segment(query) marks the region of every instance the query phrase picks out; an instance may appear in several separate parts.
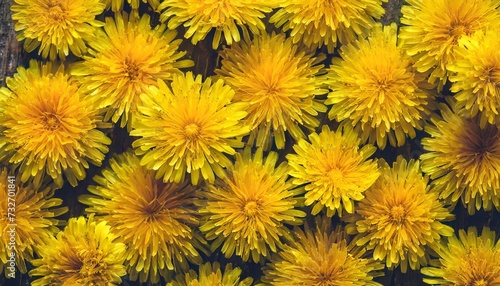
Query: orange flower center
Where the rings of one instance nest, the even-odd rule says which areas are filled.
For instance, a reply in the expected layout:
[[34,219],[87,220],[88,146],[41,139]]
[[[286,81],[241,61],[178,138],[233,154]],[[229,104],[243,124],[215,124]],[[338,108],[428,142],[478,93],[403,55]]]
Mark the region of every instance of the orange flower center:
[[194,123],[192,123],[185,126],[184,131],[185,136],[190,139],[193,139],[199,136],[201,128],[196,124]]
[[43,116],[43,125],[44,125],[46,130],[53,131],[57,130],[60,128],[61,124],[61,122],[59,118],[56,114],[52,113],[45,113]]
[[53,20],[54,22],[59,23],[63,22],[65,14],[64,11],[62,4],[55,1],[50,1],[48,4],[48,14],[49,18]]
[[404,221],[406,217],[406,213],[404,207],[400,205],[399,205],[392,207],[392,208],[390,212],[390,216],[393,222],[400,224]]
[[259,207],[259,206],[256,201],[250,201],[246,203],[243,209],[244,212],[246,216],[252,216],[258,211]]
[[125,72],[128,78],[132,81],[133,81],[139,78],[140,76],[140,69],[138,65],[136,63],[129,59],[126,59],[124,63],[124,66]]

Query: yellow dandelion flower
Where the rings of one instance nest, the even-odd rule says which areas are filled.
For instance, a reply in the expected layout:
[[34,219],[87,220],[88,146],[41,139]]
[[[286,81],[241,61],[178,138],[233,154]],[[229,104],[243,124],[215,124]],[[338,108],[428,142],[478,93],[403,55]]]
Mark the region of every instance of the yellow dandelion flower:
[[213,240],[211,247],[213,251],[222,245],[221,251],[228,258],[235,254],[247,262],[251,255],[252,261],[257,262],[282,246],[282,239],[290,237],[287,225],[297,225],[302,223],[302,218],[307,214],[294,208],[301,203],[296,196],[304,192],[299,188],[294,188],[288,177],[288,167],[285,162],[275,167],[278,160],[278,154],[271,151],[265,159],[260,147],[252,157],[250,148],[246,148],[243,153],[237,153],[234,168],[228,178],[216,181],[216,183],[208,186],[208,190],[202,192],[200,196],[205,197],[199,210],[203,217],[200,229],[205,235],[208,240]]
[[328,72],[328,83],[333,92],[328,93],[328,98],[325,104],[334,104],[329,112],[329,117],[353,126],[361,135],[362,142],[369,141],[372,145],[376,142],[379,148],[384,149],[388,139],[391,146],[401,146],[405,143],[406,137],[414,138],[416,134],[415,129],[422,130],[423,120],[430,112],[430,105],[435,97],[424,89],[430,87],[421,85],[425,83],[425,77],[413,71],[411,58],[397,47],[397,25],[383,27],[379,25],[375,26],[370,36],[366,39],[361,39],[349,45],[341,47],[340,52],[341,58],[334,58]]
[[157,170],[157,178],[163,177],[164,181],[179,182],[184,181],[185,173],[190,173],[192,183],[197,184],[201,176],[210,182],[215,181],[215,175],[222,178],[226,176],[224,169],[232,165],[226,154],[232,155],[236,152],[233,148],[240,148],[244,146],[241,136],[248,134],[249,130],[248,126],[244,126],[241,121],[246,115],[247,104],[241,103],[233,103],[234,91],[220,79],[213,83],[209,77],[203,82],[201,75],[195,76],[190,72],[185,75],[174,75],[170,88],[162,81],[158,80],[158,87],[152,85],[147,94],[141,95],[142,103],[138,108],[140,113],[130,135],[143,137],[133,142],[137,154],[142,155],[141,164],[149,169]]
[[440,193],[440,198],[449,199],[453,202],[457,202],[461,198],[463,203],[467,204],[469,215],[482,207],[486,210],[491,210],[493,205],[500,211],[500,131],[498,125],[488,124],[482,129],[478,118],[466,118],[457,110],[452,110],[443,103],[440,108],[442,118],[437,116],[433,117],[432,124],[427,125],[425,130],[432,137],[422,138],[422,146],[427,152],[421,155],[422,165],[422,170],[433,179],[433,184]]
[[304,231],[297,226],[293,232],[295,239],[290,245],[285,245],[283,250],[278,252],[264,270],[265,274],[262,279],[267,285],[282,286],[317,285],[368,285],[375,286],[380,284],[373,281],[373,277],[381,275],[376,271],[383,268],[383,264],[366,257],[364,248],[356,246],[340,228],[332,229],[330,218],[316,217],[316,227],[309,227],[306,223]]
[[309,141],[301,140],[293,146],[295,153],[286,155],[290,169],[290,175],[295,178],[292,183],[296,185],[305,185],[305,205],[315,204],[311,213],[316,216],[325,206],[327,210],[327,216],[332,217],[337,211],[340,217],[344,208],[347,213],[354,213],[354,201],[358,201],[364,198],[363,192],[375,182],[379,175],[377,163],[373,160],[367,160],[377,149],[372,145],[366,145],[360,148],[360,140],[357,134],[349,127],[341,128],[335,132],[330,131],[329,127],[324,125],[320,134],[315,133],[309,134]]
[[407,272],[408,264],[414,270],[419,269],[421,265],[426,265],[428,261],[428,254],[425,247],[436,243],[441,236],[450,236],[454,233],[452,228],[440,222],[454,217],[438,198],[437,193],[430,191],[428,184],[428,177],[423,177],[420,168],[420,162],[412,160],[408,161],[399,156],[391,169],[384,160],[379,161],[381,168],[381,177],[364,193],[366,198],[361,200],[356,210],[357,216],[349,218],[351,224],[347,226],[348,233],[359,233],[357,243],[359,245],[365,245],[369,250],[373,250],[373,257],[377,260],[381,260],[386,262],[387,267],[391,268],[400,265],[403,273]]
[[480,113],[480,122],[481,128],[485,127],[487,122],[493,124],[500,123],[499,111],[500,107],[500,51],[497,45],[498,37],[500,34],[500,30],[490,30],[486,32],[479,31],[470,37],[463,35],[459,41],[459,46],[455,48],[455,54],[457,59],[447,65],[448,71],[454,72],[449,76],[449,80],[454,83],[449,90],[456,93],[457,107],[467,109],[469,117],[473,117]]
[[401,46],[415,61],[415,66],[419,72],[430,72],[429,82],[439,84],[438,88],[442,89],[447,80],[449,73],[446,68],[448,64],[454,61],[459,40],[465,35],[471,35],[475,32],[490,27],[500,25],[500,14],[497,9],[500,5],[500,0],[465,0],[461,1],[447,0],[407,0],[402,9],[401,27],[399,37],[402,41]]
[[110,117],[115,124],[121,116],[121,128],[128,124],[129,131],[140,100],[139,95],[147,91],[148,86],[156,84],[158,79],[171,80],[174,73],[180,73],[179,68],[193,67],[193,61],[180,59],[187,53],[178,51],[181,40],[174,40],[177,32],[168,30],[164,24],[152,29],[150,23],[150,15],[145,15],[141,17],[117,13],[114,19],[107,16],[105,26],[96,32],[97,40],[90,42],[90,56],[85,56],[84,61],[76,64],[71,70],[71,74],[79,79],[82,85],[81,89],[98,100],[99,108],[109,107],[105,117],[106,122]]
[[304,126],[312,130],[320,123],[315,116],[320,112],[326,112],[326,108],[315,96],[327,93],[327,90],[322,88],[324,79],[318,75],[323,67],[324,56],[316,57],[310,52],[293,44],[292,39],[286,39],[284,35],[271,35],[265,34],[249,42],[237,43],[221,52],[222,64],[221,69],[215,70],[235,91],[234,102],[249,102],[247,121],[252,127],[250,145],[256,139],[256,145],[268,150],[272,142],[272,134],[274,134],[274,140],[278,149],[283,149],[285,144],[285,131],[289,132],[296,139],[304,138],[304,133],[299,126]]
[[324,45],[327,47],[329,53],[333,53],[334,49],[338,42],[345,44],[352,42],[358,37],[365,37],[368,33],[370,29],[380,17],[384,15],[384,9],[381,2],[388,2],[386,0],[293,0],[291,1],[286,1],[281,5],[279,10],[270,18],[270,22],[286,31],[290,31],[290,35],[294,43],[301,41],[311,48],[315,49]]
[[241,37],[240,32],[240,28],[244,35],[248,35],[248,29],[254,34],[258,34],[265,30],[265,25],[261,19],[265,17],[265,13],[271,12],[273,8],[277,7],[282,0],[225,0],[221,1],[207,0],[164,0],[157,9],[162,11],[160,18],[161,22],[168,22],[169,29],[174,29],[181,25],[187,28],[184,37],[187,39],[191,38],[191,42],[195,45],[202,40],[214,29],[214,34],[212,44],[212,49],[217,49],[220,44],[222,36],[224,36],[225,42],[229,45],[239,41]]
[[[106,5],[106,9],[110,9],[110,7],[112,11],[117,12],[121,11],[125,8],[124,7],[125,0],[100,0]],[[156,11],[160,3],[160,0],[142,0],[143,3],[148,3],[152,8],[152,9]],[[127,2],[133,10],[138,10],[140,5],[141,0],[127,0]]]
[[40,46],[39,54],[45,59],[55,60],[58,55],[63,60],[70,52],[79,57],[85,55],[87,42],[94,39],[94,32],[96,28],[102,26],[101,22],[94,18],[104,11],[105,5],[99,0],[15,0],[11,7],[12,13],[12,18],[15,23],[15,29],[18,33],[17,40],[21,41],[24,40],[24,47],[27,52],[31,52]]
[[26,182],[32,176],[38,183],[45,174],[53,178],[57,186],[63,186],[63,173],[71,185],[76,186],[78,180],[85,178],[85,169],[89,167],[89,162],[99,166],[107,153],[110,139],[95,127],[108,127],[102,124],[102,118],[100,112],[90,100],[82,95],[75,80],[64,72],[64,66],[56,67],[49,63],[44,65],[32,60],[28,69],[20,67],[14,77],[7,79],[7,88],[0,89],[4,95],[1,103],[3,110],[0,116],[0,124],[3,130],[0,136],[0,158],[6,158],[9,162],[18,166],[22,181]]
[[30,284],[34,286],[57,285],[117,285],[122,282],[120,277],[126,274],[125,266],[123,264],[126,248],[124,244],[117,241],[118,237],[110,231],[110,227],[104,221],[97,223],[92,216],[87,219],[83,217],[69,219],[67,227],[49,240],[47,245],[39,247],[38,252],[42,258],[33,260],[34,269],[29,272],[30,276],[42,276],[34,281]]
[[[22,184],[18,176],[10,176],[4,167],[0,173],[0,228],[3,231],[0,237],[0,274],[5,271],[6,275],[15,271],[16,267],[22,273],[26,273],[27,270],[25,261],[31,261],[34,257],[34,245],[41,245],[45,244],[46,239],[60,231],[57,227],[61,223],[56,217],[68,212],[68,207],[59,207],[62,203],[61,199],[52,197],[54,193],[52,188],[43,186],[38,188],[32,184]],[[11,259],[13,252],[15,255],[15,260]]]
[[198,264],[202,263],[198,250],[202,248],[201,244],[204,240],[200,235],[193,231],[198,225],[197,211],[194,205],[194,187],[186,183],[177,184],[173,183],[164,183],[155,179],[155,172],[140,166],[140,159],[130,151],[110,159],[110,167],[103,170],[102,175],[94,177],[98,186],[89,186],[89,191],[94,195],[84,195],[79,198],[80,202],[88,205],[86,212],[95,214],[97,220],[104,220],[111,226],[114,234],[118,235],[127,247],[125,265],[127,266],[130,279],[134,281],[139,279],[142,284],[148,280],[152,283],[158,283],[160,276],[169,277],[169,271],[184,269],[189,269],[188,261]]
[[199,267],[199,274],[192,270],[185,274],[179,275],[172,281],[167,284],[167,286],[250,286],[253,281],[252,277],[246,278],[240,281],[240,276],[242,271],[239,267],[233,268],[231,263],[226,265],[224,271],[222,271],[218,262],[214,262],[213,265],[210,263],[205,263]]

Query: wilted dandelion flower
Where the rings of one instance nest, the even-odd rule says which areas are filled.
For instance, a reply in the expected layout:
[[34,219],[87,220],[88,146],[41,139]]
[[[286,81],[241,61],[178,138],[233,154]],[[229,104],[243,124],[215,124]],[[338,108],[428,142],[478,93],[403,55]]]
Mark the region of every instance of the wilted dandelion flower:
[[149,169],[157,170],[157,178],[163,177],[163,181],[179,182],[184,181],[185,173],[190,173],[192,183],[197,184],[201,176],[210,182],[215,181],[215,174],[219,177],[225,177],[224,168],[231,167],[231,162],[225,154],[234,155],[234,148],[240,148],[244,146],[240,137],[248,134],[249,128],[243,125],[242,120],[247,114],[247,103],[233,103],[234,91],[220,79],[213,83],[209,77],[203,82],[200,74],[195,78],[191,72],[185,75],[174,75],[171,87],[167,86],[163,81],[158,80],[158,87],[152,85],[147,94],[141,95],[142,103],[139,107],[139,114],[130,135],[143,137],[133,142],[137,154],[142,155],[141,164]]
[[[107,9],[111,8],[112,11],[117,12],[122,11],[124,7],[124,4],[125,0],[101,0],[106,6]],[[153,10],[156,10],[160,4],[160,0],[142,0],[143,3],[149,3]],[[141,0],[127,0],[128,3],[133,10],[138,10],[140,5]]]
[[44,245],[47,238],[59,231],[57,227],[61,222],[55,218],[68,211],[68,207],[59,207],[63,201],[58,198],[52,198],[54,192],[52,188],[44,186],[38,188],[32,184],[22,184],[18,176],[9,176],[7,169],[3,168],[0,172],[0,229],[2,229],[2,234],[0,237],[0,275],[4,270],[7,274],[11,272],[9,259],[11,253],[15,253],[15,260],[14,264],[21,273],[26,273],[27,270],[25,261],[31,261],[34,257],[35,250],[34,245]]
[[349,217],[350,224],[347,229],[349,233],[359,233],[357,242],[358,246],[365,245],[369,250],[373,250],[373,257],[377,260],[381,260],[386,262],[387,267],[392,268],[400,264],[403,274],[407,271],[408,264],[414,270],[419,269],[421,265],[426,265],[428,261],[428,254],[424,247],[438,243],[440,236],[453,236],[453,229],[441,223],[441,221],[454,218],[438,199],[438,194],[429,190],[428,177],[422,177],[419,161],[412,160],[408,161],[399,156],[391,168],[385,161],[381,160],[381,176],[365,193],[365,199],[361,200],[356,210],[357,216]]
[[269,285],[280,286],[315,285],[382,285],[372,281],[373,277],[378,276],[377,270],[384,268],[382,264],[366,257],[364,248],[355,245],[339,227],[332,231],[331,219],[316,217],[316,227],[310,227],[306,224],[305,231],[296,227],[294,231],[294,241],[287,245],[273,257],[271,261],[264,270],[265,274],[261,280]]
[[294,208],[300,203],[296,196],[303,192],[300,188],[295,188],[288,179],[288,167],[284,161],[276,168],[278,153],[271,152],[264,158],[262,149],[259,148],[253,156],[249,148],[246,148],[243,153],[236,153],[236,161],[231,174],[225,179],[208,186],[208,190],[202,192],[201,196],[205,198],[199,210],[203,217],[200,229],[205,235],[208,240],[212,240],[212,251],[222,245],[221,251],[228,258],[234,255],[240,256],[244,261],[248,261],[250,257],[256,262],[276,251],[282,244],[282,239],[290,237],[289,231],[286,225],[297,225],[302,223],[302,218],[307,214]]
[[350,127],[340,128],[336,132],[330,131],[329,127],[324,125],[320,134],[314,133],[309,135],[309,141],[302,139],[292,147],[297,154],[287,154],[288,162],[291,168],[290,175],[295,178],[292,183],[299,186],[306,183],[305,205],[315,204],[311,214],[316,215],[326,206],[329,218],[337,212],[341,217],[343,209],[348,213],[354,213],[354,201],[358,201],[364,198],[363,192],[373,184],[379,175],[377,163],[372,160],[367,160],[377,149],[372,145],[367,145],[360,147],[360,140],[357,134]]
[[89,49],[90,55],[84,57],[85,61],[76,64],[71,70],[71,74],[77,77],[82,85],[82,90],[97,100],[100,108],[109,107],[104,120],[111,120],[116,123],[121,118],[121,128],[127,124],[130,130],[131,122],[137,113],[137,106],[140,100],[140,94],[146,92],[149,85],[155,85],[158,79],[171,80],[174,73],[180,73],[179,68],[191,67],[194,63],[190,60],[180,60],[187,52],[178,52],[181,39],[175,40],[176,32],[168,30],[164,24],[152,29],[150,23],[150,15],[145,15],[141,17],[131,15],[116,13],[115,19],[108,17],[103,28],[96,32],[96,40],[89,43],[91,49]]
[[358,37],[365,37],[372,26],[375,25],[375,20],[384,15],[384,9],[381,2],[387,2],[387,0],[293,0],[291,1],[284,1],[279,10],[270,18],[270,22],[286,31],[290,31],[290,35],[294,43],[302,41],[309,47],[314,49],[325,45],[329,53],[333,53],[334,49],[338,42],[345,44],[352,42]]
[[472,36],[462,36],[459,42],[459,46],[455,48],[456,60],[447,65],[448,70],[454,73],[448,77],[453,84],[449,90],[456,93],[455,97],[458,108],[465,108],[468,112],[469,117],[473,117],[480,113],[480,124],[483,129],[487,122],[493,124],[500,123],[499,111],[500,107],[500,51],[498,48],[498,38],[500,35],[500,30],[490,30],[486,32],[478,31]]
[[403,25],[400,30],[401,47],[414,59],[416,68],[420,72],[430,72],[429,82],[438,83],[440,90],[446,82],[449,73],[446,69],[447,65],[455,60],[456,55],[455,51],[459,41],[464,35],[471,35],[475,32],[490,27],[498,27],[500,23],[500,14],[497,9],[500,5],[500,0],[464,0],[460,1],[448,0],[406,0],[407,5],[402,6],[402,16],[401,21]]
[[293,44],[292,39],[286,39],[284,35],[270,35],[264,34],[250,42],[236,43],[228,49],[224,49],[220,54],[222,58],[222,68],[215,71],[235,90],[234,102],[249,102],[247,121],[251,126],[252,130],[250,142],[256,141],[256,145],[267,150],[272,144],[272,133],[278,149],[283,149],[285,144],[285,131],[289,132],[296,139],[304,137],[301,125],[313,130],[319,123],[318,119],[314,117],[320,112],[325,112],[326,108],[315,96],[327,93],[327,89],[322,89],[324,78],[318,75],[323,67],[324,56],[316,57],[310,52]]
[[94,39],[94,32],[96,28],[103,25],[100,21],[95,20],[95,17],[103,12],[105,5],[99,0],[15,0],[12,4],[11,9],[13,13],[12,18],[15,23],[15,29],[18,33],[17,40],[21,41],[24,40],[24,47],[27,52],[31,52],[40,46],[39,53],[43,58],[49,58],[54,61],[58,55],[63,60],[70,52],[79,57],[85,54],[87,42]]
[[226,265],[224,271],[222,271],[218,262],[211,263],[207,262],[199,267],[199,274],[192,270],[185,274],[179,275],[172,281],[166,284],[169,286],[220,286],[250,286],[253,281],[252,277],[246,278],[240,281],[240,276],[242,271],[239,267],[233,268],[231,263]]
[[423,125],[423,118],[430,113],[430,103],[435,97],[424,89],[425,77],[413,71],[411,58],[397,47],[397,25],[383,27],[379,25],[375,26],[369,38],[358,40],[349,45],[342,46],[340,50],[340,58],[334,58],[330,67],[327,82],[332,90],[329,94],[326,104],[334,104],[329,112],[329,117],[353,126],[361,135],[362,142],[377,143],[379,148],[384,149],[388,139],[391,146],[402,146],[405,142],[407,136],[413,139],[416,135],[415,129],[421,130]]
[[51,237],[46,246],[41,246],[37,249],[42,258],[31,261],[35,268],[29,272],[30,276],[42,276],[34,281],[30,284],[34,286],[57,285],[118,285],[121,281],[120,277],[126,274],[125,266],[123,264],[126,248],[123,243],[117,242],[118,236],[112,233],[108,224],[104,221],[97,223],[92,216],[87,219],[83,217],[69,219],[68,224],[65,229],[57,234],[57,237]]
[[89,98],[83,96],[76,81],[64,72],[64,66],[55,67],[50,63],[44,65],[32,60],[28,69],[20,67],[14,77],[7,79],[7,88],[0,89],[0,99],[4,109],[0,115],[0,129],[4,131],[0,135],[0,158],[5,158],[11,163],[19,167],[19,173],[23,182],[27,181],[30,177],[34,177],[37,183],[46,174],[53,178],[58,186],[63,186],[63,173],[70,184],[74,186],[85,177],[85,169],[89,167],[89,163],[99,166],[107,153],[110,140],[104,133],[95,128],[100,127],[106,127],[102,122],[102,117],[99,111]]
[[442,117],[434,116],[431,124],[427,125],[425,130],[432,137],[422,138],[422,146],[427,152],[421,155],[422,165],[422,170],[429,175],[440,194],[440,198],[450,199],[453,203],[461,199],[467,205],[469,214],[472,214],[482,206],[485,210],[491,210],[493,205],[500,210],[500,131],[497,125],[489,124],[481,128],[478,116],[474,118],[466,118],[457,110],[452,110],[443,103],[440,107]]
[[481,236],[478,236],[476,228],[472,227],[467,230],[459,230],[459,237],[453,236],[449,238],[446,244],[443,242],[435,247],[435,251],[439,255],[439,259],[431,262],[432,267],[421,268],[421,272],[428,277],[424,277],[423,281],[428,284],[439,285],[500,285],[500,241],[495,233],[485,226],[482,231]]
[[186,29],[184,36],[187,39],[191,38],[191,42],[195,45],[206,37],[214,29],[214,34],[212,44],[212,49],[217,49],[220,44],[222,36],[224,36],[225,42],[229,45],[239,41],[241,37],[240,32],[240,28],[244,35],[248,35],[248,29],[254,34],[258,34],[265,30],[265,25],[261,19],[265,17],[265,13],[271,12],[273,8],[278,6],[281,0],[225,0],[221,1],[205,0],[164,0],[157,9],[161,11],[160,21],[164,22],[168,22],[169,29],[175,29],[182,24]]

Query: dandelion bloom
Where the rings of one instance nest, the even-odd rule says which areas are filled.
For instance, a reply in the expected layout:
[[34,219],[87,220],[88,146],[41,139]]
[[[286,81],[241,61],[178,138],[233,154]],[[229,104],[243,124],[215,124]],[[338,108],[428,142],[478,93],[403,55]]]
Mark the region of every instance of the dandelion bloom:
[[416,68],[420,72],[430,72],[429,82],[438,83],[440,90],[446,82],[449,74],[446,68],[448,64],[454,61],[459,40],[466,35],[471,35],[475,32],[490,27],[497,27],[500,23],[500,14],[497,10],[500,6],[500,0],[464,0],[460,1],[448,0],[406,0],[407,5],[402,6],[402,14],[401,23],[405,25],[401,27],[399,37],[402,43],[401,47],[414,59]]
[[350,127],[340,128],[335,132],[330,131],[329,127],[324,125],[320,134],[314,133],[309,135],[309,142],[303,139],[293,146],[295,154],[288,154],[287,157],[290,168],[290,175],[295,178],[292,183],[299,186],[306,183],[305,205],[315,204],[311,214],[316,215],[326,206],[329,218],[338,212],[341,217],[343,208],[348,213],[354,213],[354,201],[358,201],[364,198],[363,192],[373,184],[379,175],[377,163],[373,160],[367,160],[377,149],[372,145],[366,145],[360,148],[360,140],[357,134]]
[[456,93],[457,107],[466,109],[469,117],[473,117],[480,113],[480,122],[481,128],[485,127],[487,122],[491,124],[500,123],[500,118],[498,109],[500,109],[500,51],[498,48],[498,37],[500,34],[500,30],[490,30],[486,32],[478,31],[472,37],[466,36],[461,37],[459,44],[455,49],[456,60],[447,65],[447,70],[453,72],[448,78],[453,84],[449,90]]
[[82,90],[97,100],[100,108],[108,108],[105,118],[106,122],[110,117],[115,124],[121,118],[121,128],[128,124],[129,129],[137,110],[140,94],[146,92],[149,85],[155,85],[158,79],[171,80],[174,73],[180,73],[179,69],[193,66],[192,60],[180,59],[187,53],[178,51],[181,40],[175,40],[176,32],[168,30],[164,24],[152,29],[150,25],[150,15],[145,15],[141,17],[131,15],[116,13],[115,19],[107,17],[103,29],[99,29],[96,33],[96,40],[89,43],[89,56],[84,56],[84,61],[76,64],[71,70],[71,74],[79,79],[82,85]]
[[381,176],[365,193],[366,198],[360,201],[356,211],[357,215],[349,218],[350,224],[347,229],[349,233],[359,233],[357,242],[358,246],[365,245],[369,250],[373,250],[373,257],[377,260],[385,260],[387,267],[392,268],[400,264],[403,274],[407,271],[408,265],[414,270],[419,269],[421,265],[427,265],[428,255],[425,246],[436,244],[441,236],[450,236],[454,233],[452,228],[440,222],[454,217],[438,198],[437,193],[430,191],[428,184],[428,177],[423,177],[420,168],[420,162],[412,160],[408,161],[399,156],[391,169],[384,160],[380,160]]
[[315,49],[324,45],[327,47],[329,53],[333,53],[334,49],[338,42],[345,44],[352,42],[358,37],[365,37],[368,33],[371,27],[376,23],[375,19],[378,19],[385,14],[381,3],[388,0],[295,0],[291,1],[284,1],[279,10],[270,18],[270,22],[275,24],[276,27],[281,27],[285,31],[290,31],[290,35],[294,43],[301,41],[311,48]]
[[27,181],[30,177],[34,177],[36,182],[40,182],[41,178],[46,174],[53,178],[58,186],[63,186],[63,173],[71,185],[76,186],[78,180],[85,178],[85,169],[89,167],[89,162],[99,166],[107,153],[110,140],[104,133],[95,128],[108,126],[102,124],[102,117],[99,111],[90,99],[82,95],[75,79],[66,74],[63,66],[56,67],[50,63],[44,65],[32,60],[28,69],[20,67],[14,77],[7,79],[7,88],[0,88],[0,101],[3,106],[0,115],[0,150],[0,157],[19,167],[19,173],[23,182]]
[[427,152],[421,155],[422,165],[422,170],[433,179],[433,184],[440,193],[440,198],[450,199],[454,203],[461,198],[463,203],[467,204],[469,215],[482,207],[486,210],[491,210],[493,205],[500,211],[500,131],[497,125],[488,124],[481,129],[479,117],[471,118],[464,117],[459,110],[452,110],[443,103],[440,108],[442,118],[437,115],[432,118],[432,124],[428,124],[425,130],[431,137],[422,138],[422,146]]
[[472,227],[467,230],[459,230],[459,237],[453,236],[449,238],[446,244],[442,243],[435,247],[435,251],[439,255],[439,259],[432,262],[432,267],[421,268],[421,273],[429,277],[424,277],[423,281],[428,284],[439,285],[500,285],[500,241],[495,232],[484,226],[480,237],[477,233],[476,227]]
[[326,107],[314,97],[328,92],[323,87],[324,77],[318,75],[323,67],[324,56],[314,57],[313,53],[293,44],[292,39],[286,39],[284,34],[272,35],[265,34],[249,42],[237,43],[221,52],[222,64],[221,69],[215,70],[236,93],[233,101],[250,103],[247,120],[251,126],[252,130],[250,142],[256,141],[256,145],[265,149],[269,149],[272,142],[272,134],[274,134],[274,140],[278,149],[283,149],[285,144],[285,131],[289,132],[296,139],[304,137],[301,125],[312,130],[320,123],[316,117],[319,112],[326,112]]
[[191,42],[195,45],[202,40],[214,29],[214,34],[212,44],[212,49],[217,49],[220,44],[223,35],[228,46],[241,39],[240,30],[247,36],[249,30],[254,34],[258,34],[265,30],[265,25],[261,19],[265,17],[265,13],[271,12],[273,8],[278,6],[281,0],[226,0],[222,1],[206,0],[163,0],[157,10],[161,11],[160,22],[168,22],[169,29],[175,29],[181,25],[187,28],[184,36],[186,39],[191,38]]
[[105,5],[99,0],[15,0],[11,7],[13,13],[12,18],[15,23],[15,29],[18,33],[17,40],[21,41],[24,40],[24,47],[27,52],[31,52],[40,46],[39,53],[43,58],[49,58],[54,61],[58,56],[63,59],[68,56],[70,52],[79,57],[85,54],[87,41],[94,40],[94,32],[96,28],[102,26],[101,22],[94,18],[104,11]]
[[[11,272],[5,269],[11,265],[8,261],[10,253],[14,250],[10,247],[15,246],[15,264],[18,270],[22,273],[26,273],[27,269],[25,261],[31,261],[34,257],[34,245],[43,245],[48,237],[60,231],[57,227],[61,222],[56,217],[68,212],[68,207],[59,207],[62,203],[61,199],[52,197],[54,193],[53,188],[43,185],[40,188],[31,184],[22,184],[19,177],[9,176],[6,168],[0,169],[0,229],[4,230],[0,238],[0,274],[4,271],[9,274]],[[15,235],[15,244],[10,244],[12,235]],[[13,192],[16,194],[11,197],[9,193]],[[10,224],[16,224],[12,227]],[[15,216],[8,215],[9,213]]]
[[340,48],[340,58],[334,58],[329,69],[327,82],[332,90],[329,94],[325,104],[334,104],[329,112],[329,117],[353,126],[361,135],[362,142],[368,141],[372,144],[376,142],[379,148],[384,149],[388,139],[391,146],[402,146],[405,142],[407,136],[413,139],[416,135],[415,129],[422,130],[423,120],[430,113],[431,103],[435,97],[425,90],[428,88],[424,76],[413,71],[411,58],[397,47],[397,25],[385,26],[377,25],[367,39],[362,39]]
[[218,262],[214,262],[213,264],[207,262],[199,267],[199,274],[192,270],[185,274],[180,275],[166,285],[169,286],[197,286],[204,285],[243,286],[248,286],[252,285],[253,279],[249,277],[240,281],[240,276],[242,271],[239,267],[233,268],[231,263],[227,264],[223,272]]
[[[102,2],[106,5],[106,9],[112,8],[111,9],[112,11],[117,12],[122,11],[124,8],[124,4],[125,0],[102,0]],[[138,10],[140,5],[141,0],[127,0],[128,3],[133,10]],[[160,0],[142,0],[143,3],[149,3],[153,10],[157,9],[160,3]]]
[[117,285],[122,282],[120,277],[126,274],[125,266],[123,264],[126,248],[124,244],[117,241],[118,237],[110,231],[110,227],[104,221],[97,223],[92,216],[87,219],[83,217],[69,219],[68,224],[63,231],[59,232],[56,237],[51,237],[46,246],[39,247],[38,251],[41,257],[32,261],[32,263],[35,268],[29,272],[29,276],[42,276],[34,281],[30,284],[34,286],[57,285]]
[[193,203],[194,199],[194,187],[185,183],[178,184],[172,183],[164,183],[155,179],[155,172],[140,166],[140,159],[131,152],[127,152],[110,159],[110,166],[93,179],[99,184],[95,186],[89,186],[89,191],[94,195],[84,195],[79,198],[80,202],[88,205],[86,212],[95,214],[97,220],[104,220],[112,227],[113,233],[121,237],[121,241],[127,246],[125,263],[131,280],[135,280],[139,277],[141,284],[148,280],[152,283],[158,283],[160,276],[169,277],[169,271],[184,269],[189,270],[188,261],[198,264],[202,263],[200,256],[197,249],[201,247],[202,237],[193,231],[197,226],[198,222],[197,213]]
[[234,91],[220,79],[213,83],[209,77],[203,82],[201,75],[195,76],[190,72],[185,75],[174,75],[171,87],[167,86],[163,81],[158,80],[158,87],[152,85],[146,94],[141,95],[142,103],[138,108],[139,114],[130,135],[143,137],[133,142],[137,154],[142,155],[141,164],[149,169],[157,170],[157,178],[163,177],[164,181],[179,182],[184,181],[185,173],[190,173],[192,183],[197,184],[201,176],[210,182],[215,181],[215,174],[219,177],[225,177],[224,168],[231,167],[231,162],[225,154],[234,155],[234,148],[244,147],[241,136],[248,134],[249,128],[243,125],[242,120],[247,114],[247,103],[233,103]]
[[294,208],[301,203],[296,196],[302,193],[302,189],[293,186],[288,178],[288,167],[285,162],[275,167],[278,160],[278,154],[271,151],[265,159],[261,147],[252,156],[250,148],[246,148],[243,153],[236,153],[236,161],[231,173],[226,179],[217,181],[200,194],[204,199],[199,210],[203,217],[200,230],[205,233],[206,238],[212,241],[212,251],[222,245],[221,251],[228,258],[235,254],[247,262],[251,255],[252,261],[257,262],[270,255],[270,251],[276,252],[278,247],[282,246],[282,238],[290,237],[287,225],[297,225],[302,223],[302,218],[307,214]]

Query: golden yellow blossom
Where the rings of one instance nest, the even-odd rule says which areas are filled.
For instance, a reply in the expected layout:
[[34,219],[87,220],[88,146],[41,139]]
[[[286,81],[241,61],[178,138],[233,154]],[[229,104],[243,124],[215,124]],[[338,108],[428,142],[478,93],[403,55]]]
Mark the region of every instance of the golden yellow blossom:
[[251,286],[253,279],[249,277],[240,281],[240,276],[242,271],[239,267],[233,268],[231,263],[227,264],[222,272],[218,262],[211,263],[207,262],[199,267],[199,274],[192,270],[187,273],[178,276],[172,281],[166,284],[169,286]]
[[[125,0],[101,0],[106,6],[107,9],[111,8],[112,11],[117,12],[121,11],[125,8],[124,7]],[[142,0],[142,3],[148,3],[154,11],[157,9],[160,3],[160,0]],[[141,0],[127,0],[127,2],[133,10],[138,10],[140,5]]]

